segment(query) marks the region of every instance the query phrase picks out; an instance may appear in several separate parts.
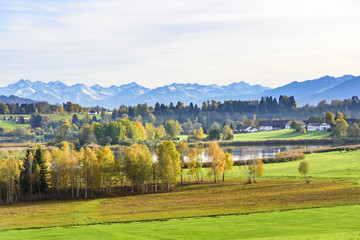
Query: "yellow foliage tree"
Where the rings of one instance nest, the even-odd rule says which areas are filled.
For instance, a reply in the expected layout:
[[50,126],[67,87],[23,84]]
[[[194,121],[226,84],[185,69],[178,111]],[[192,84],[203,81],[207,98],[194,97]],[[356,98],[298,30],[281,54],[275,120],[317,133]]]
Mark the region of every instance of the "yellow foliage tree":
[[181,183],[183,183],[183,168],[185,165],[185,160],[189,152],[189,148],[188,144],[182,141],[180,141],[176,147],[177,150],[180,154],[181,171]]
[[234,162],[231,154],[230,153],[226,153],[224,156],[225,160],[224,159],[225,163],[225,166],[223,174],[223,182],[225,179],[225,172],[228,171],[232,171]]
[[214,177],[214,181],[216,184],[217,180],[217,176],[223,173],[226,165],[225,158],[224,154],[222,150],[217,143],[213,142],[212,141],[207,149],[208,156],[211,163],[211,170],[213,173]]
[[157,150],[156,150],[158,162],[157,163],[157,167],[159,171],[159,176],[162,180],[163,191],[164,189],[165,191],[165,185],[167,185],[167,190],[171,190],[170,189],[173,184],[176,184],[181,174],[180,152],[176,151],[175,144],[171,141],[163,141],[159,146]]

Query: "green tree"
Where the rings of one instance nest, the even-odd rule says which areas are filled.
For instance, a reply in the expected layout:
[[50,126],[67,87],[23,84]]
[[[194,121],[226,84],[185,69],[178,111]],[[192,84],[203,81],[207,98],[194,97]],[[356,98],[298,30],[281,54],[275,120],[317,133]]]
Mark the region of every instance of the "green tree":
[[78,136],[79,140],[81,146],[86,144],[90,144],[91,143],[96,142],[96,138],[94,134],[93,126],[88,124],[87,124],[83,127],[82,127],[80,131]]
[[0,114],[8,114],[9,112],[8,106],[4,103],[0,103]]
[[339,112],[337,115],[337,119],[335,123],[335,127],[332,132],[331,135],[331,136],[336,137],[342,137],[347,135],[347,130],[349,125],[348,124],[344,118],[343,119],[343,114]]
[[167,134],[171,140],[172,139],[173,139],[180,135],[181,132],[183,131],[179,122],[172,119],[171,119],[167,121],[164,126]]
[[20,189],[23,195],[25,200],[26,200],[26,196],[30,193],[30,197],[32,200],[33,188],[33,176],[34,168],[33,155],[29,148],[27,149],[24,157],[22,167],[23,165],[23,167],[20,173],[20,184],[19,182]]
[[76,115],[75,113],[72,117],[72,124],[74,124],[78,122],[79,120],[77,113]]
[[39,147],[38,147],[35,152],[34,157],[34,162],[39,169],[39,189],[41,193],[46,193],[49,189],[49,175],[48,168],[44,154],[41,148]]
[[156,134],[155,128],[153,123],[147,123],[146,121],[145,125],[145,129],[147,138],[147,141],[151,143],[152,142],[155,140]]
[[153,124],[157,123],[156,122],[156,117],[151,113],[149,113],[149,117],[147,118],[149,118],[149,122]]
[[219,140],[221,136],[221,134],[220,129],[215,128],[211,128],[208,132],[208,139],[211,140]]
[[348,136],[351,137],[360,137],[360,128],[358,124],[356,123],[353,124],[348,127]]
[[159,127],[155,128],[155,139],[159,140],[167,138],[166,137],[166,131],[164,127],[164,125],[159,125]]
[[101,115],[100,115],[102,120],[105,121],[107,119],[107,115],[105,110],[103,110],[101,111]]
[[302,129],[302,125],[300,124],[295,120],[293,121],[292,121],[290,125],[290,129],[292,129],[297,132],[300,132]]

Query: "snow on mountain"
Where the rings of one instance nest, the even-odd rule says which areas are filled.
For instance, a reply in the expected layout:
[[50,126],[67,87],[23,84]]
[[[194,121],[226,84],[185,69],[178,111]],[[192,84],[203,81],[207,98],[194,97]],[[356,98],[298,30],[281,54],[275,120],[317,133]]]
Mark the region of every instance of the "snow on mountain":
[[[280,94],[290,96],[294,95],[300,106],[306,103],[316,104],[321,97],[328,99],[336,99],[340,96],[349,96],[351,85],[340,85],[355,78],[356,77],[348,74],[338,78],[327,76],[317,79],[300,82],[295,81],[278,88],[273,89],[257,85],[251,85],[245,82],[235,82],[228,85],[208,85],[175,83],[152,89],[141,86],[134,82],[117,86],[113,85],[108,87],[104,87],[98,84],[92,86],[88,86],[84,84],[76,84],[69,86],[59,81],[55,81],[46,83],[38,81],[34,82],[22,79],[17,82],[4,87],[0,87],[0,95],[8,96],[13,95],[38,101],[46,101],[53,104],[58,103],[69,102],[78,103],[83,106],[94,106],[99,105],[110,109],[117,108],[122,105],[129,105],[133,106],[139,103],[146,103],[153,106],[157,102],[167,104],[171,102],[175,104],[179,101],[189,104],[191,102],[199,105],[204,101],[215,99],[216,101],[233,100],[252,100],[261,98],[261,96],[272,96],[277,98]],[[339,85],[343,86],[337,91],[332,90]]]
[[258,85],[250,85],[244,82],[234,83],[227,86],[191,84],[179,84],[175,83],[153,89],[146,88],[134,82],[117,86],[113,85],[109,87],[104,87],[98,84],[92,86],[88,86],[84,84],[76,84],[69,86],[59,81],[55,81],[46,83],[38,81],[34,82],[22,79],[17,82],[4,87],[0,87],[0,95],[15,95],[20,97],[29,98],[38,101],[47,101],[53,104],[66,102],[70,101],[74,103],[78,103],[84,106],[93,106],[100,105],[111,109],[119,107],[121,105],[135,105],[145,102],[153,106],[156,102],[165,103],[176,102],[181,101],[187,104],[191,102],[199,104],[202,102],[213,98],[217,100],[222,100],[230,98],[239,99],[251,94],[258,94],[269,89]]

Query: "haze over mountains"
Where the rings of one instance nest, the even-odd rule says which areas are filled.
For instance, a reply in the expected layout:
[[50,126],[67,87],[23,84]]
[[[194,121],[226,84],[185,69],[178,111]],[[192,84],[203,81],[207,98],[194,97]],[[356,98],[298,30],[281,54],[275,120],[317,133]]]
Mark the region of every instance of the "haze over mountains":
[[[85,106],[94,106],[99,105],[110,109],[117,108],[121,105],[136,105],[139,103],[146,103],[153,106],[156,102],[168,104],[172,102],[175,104],[179,101],[189,104],[191,102],[200,104],[204,101],[213,99],[217,101],[230,100],[248,100],[259,99],[263,96],[268,96],[279,97],[279,95],[294,95],[300,106],[305,104],[316,105],[320,100],[345,99],[354,96],[360,96],[360,77],[356,77],[351,75],[345,75],[338,78],[327,76],[317,79],[300,82],[295,81],[280,87],[273,89],[259,85],[251,85],[243,81],[221,86],[217,85],[181,84],[175,83],[153,89],[146,88],[134,82],[117,86],[103,87],[99,85],[89,86],[82,84],[77,84],[69,86],[59,81],[46,83],[38,81],[34,82],[27,80],[22,80],[4,87],[0,87],[0,95],[10,96],[12,95],[23,98],[28,98],[25,100],[18,99],[19,103],[30,101],[29,99],[37,101],[46,101],[53,104],[66,102],[70,101]],[[7,101],[2,97],[2,103]],[[15,102],[13,96],[11,102]]]

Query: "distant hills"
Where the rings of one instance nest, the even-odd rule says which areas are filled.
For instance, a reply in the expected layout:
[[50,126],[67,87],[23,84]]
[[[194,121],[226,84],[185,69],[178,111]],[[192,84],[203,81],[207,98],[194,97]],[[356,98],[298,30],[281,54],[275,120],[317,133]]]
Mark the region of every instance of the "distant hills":
[[0,103],[11,104],[17,104],[15,103],[22,104],[28,104],[38,102],[30,99],[18,97],[13,95],[9,96],[0,95]]
[[[300,106],[307,103],[312,105],[316,104],[322,100],[330,101],[333,99],[339,99],[338,95],[325,94],[332,89],[336,89],[338,85],[353,79],[355,78],[355,76],[349,75],[345,75],[337,78],[329,76],[325,76],[317,79],[300,82],[294,81],[290,83],[280,87],[263,92],[262,95],[267,96],[274,96],[276,97],[280,95],[295,96],[296,100]],[[343,89],[344,93],[344,98],[340,98],[342,100],[345,98],[351,98],[353,96],[345,90],[347,89]],[[357,90],[358,94],[355,94],[360,96],[360,89]],[[319,94],[323,95],[319,101]]]
[[117,108],[121,105],[136,105],[139,103],[147,103],[154,106],[156,102],[169,104],[171,101],[175,104],[179,101],[189,104],[191,102],[200,104],[204,101],[214,99],[218,100],[233,99],[242,99],[246,100],[255,98],[260,93],[270,89],[259,85],[251,85],[244,82],[234,83],[225,86],[211,85],[187,84],[173,84],[160,87],[154,89],[150,89],[139,85],[135,82],[118,86],[113,85],[109,87],[103,87],[99,85],[89,86],[82,84],[77,84],[69,86],[59,81],[46,83],[38,81],[34,82],[23,79],[15,83],[0,88],[0,95],[14,95],[25,98],[29,98],[38,101],[46,101],[53,104],[70,101],[74,103],[78,103],[83,106],[95,106],[97,105],[109,108]]
[[[306,104],[315,105],[322,100],[342,99],[351,98],[353,95],[360,96],[360,77],[349,75],[345,75],[337,78],[329,76],[325,76],[317,79],[300,82],[295,81],[280,87],[273,89],[259,85],[251,85],[243,81],[221,86],[215,84],[211,85],[187,84],[179,84],[175,83],[153,89],[146,88],[134,82],[117,86],[104,87],[99,85],[88,86],[84,84],[67,85],[59,81],[46,83],[38,81],[34,82],[27,80],[22,80],[4,87],[0,87],[0,95],[10,96],[12,103],[18,101],[21,103],[28,101],[46,101],[53,104],[66,102],[70,101],[85,106],[94,106],[99,105],[110,109],[117,108],[121,105],[135,105],[146,102],[149,105],[154,105],[156,102],[168,104],[172,102],[175,104],[179,101],[189,104],[191,101],[195,104],[200,104],[204,101],[213,99],[218,101],[229,100],[248,100],[259,99],[263,96],[270,96],[277,97],[280,95],[294,95],[300,106]],[[6,99],[0,97],[0,101],[6,102]],[[20,97],[16,101],[15,96]]]

